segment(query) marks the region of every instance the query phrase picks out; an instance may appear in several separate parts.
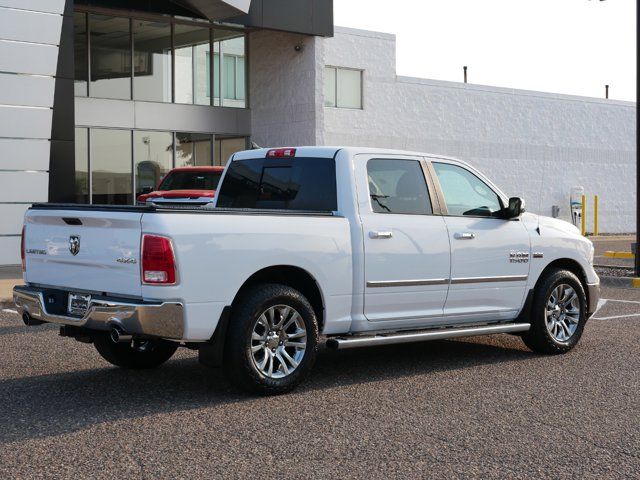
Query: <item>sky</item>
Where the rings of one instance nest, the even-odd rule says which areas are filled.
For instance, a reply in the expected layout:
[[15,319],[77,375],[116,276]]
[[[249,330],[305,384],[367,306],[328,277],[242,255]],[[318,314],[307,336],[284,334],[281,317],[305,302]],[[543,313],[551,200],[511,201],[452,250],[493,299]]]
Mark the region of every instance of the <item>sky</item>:
[[462,82],[464,65],[468,66],[468,83],[604,98],[606,84],[610,84],[609,97],[620,100],[636,101],[636,0],[334,0],[335,25],[392,33],[397,37],[397,74],[401,75]]

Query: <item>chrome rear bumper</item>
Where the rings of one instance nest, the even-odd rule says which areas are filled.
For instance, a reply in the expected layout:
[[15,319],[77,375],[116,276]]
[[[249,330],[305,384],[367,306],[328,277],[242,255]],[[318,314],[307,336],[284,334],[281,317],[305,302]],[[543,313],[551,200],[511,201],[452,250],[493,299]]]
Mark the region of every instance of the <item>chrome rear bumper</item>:
[[149,302],[127,299],[120,299],[101,297],[92,298],[87,313],[82,317],[76,317],[52,313],[47,311],[45,297],[50,290],[28,286],[16,286],[13,290],[13,300],[18,310],[21,315],[27,314],[32,318],[43,322],[80,327],[91,329],[108,331],[115,327],[119,327],[124,331],[132,335],[156,337],[171,339],[182,339],[184,332],[184,311],[183,304],[178,302]]

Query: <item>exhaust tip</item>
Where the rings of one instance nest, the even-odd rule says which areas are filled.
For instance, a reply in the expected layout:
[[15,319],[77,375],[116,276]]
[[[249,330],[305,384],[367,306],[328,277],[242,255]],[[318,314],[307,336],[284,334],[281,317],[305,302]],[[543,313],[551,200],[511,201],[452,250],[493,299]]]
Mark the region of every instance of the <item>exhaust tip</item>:
[[44,324],[45,322],[36,319],[32,317],[29,313],[25,312],[22,314],[22,318],[23,322],[26,326],[36,326]]
[[127,334],[124,330],[119,327],[113,327],[110,332],[110,336],[111,340],[115,343],[129,343],[132,339],[132,335]]

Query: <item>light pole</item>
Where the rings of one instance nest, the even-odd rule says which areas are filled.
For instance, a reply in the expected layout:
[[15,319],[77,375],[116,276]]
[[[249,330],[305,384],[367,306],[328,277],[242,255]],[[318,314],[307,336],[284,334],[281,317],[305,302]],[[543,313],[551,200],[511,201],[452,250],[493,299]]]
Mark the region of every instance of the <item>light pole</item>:
[[[640,158],[638,155],[637,147],[638,143],[638,131],[636,126],[636,203],[636,231],[635,256],[635,276],[636,278],[640,277]],[[636,74],[636,103],[640,92],[640,88],[638,83],[638,79]],[[636,1],[636,13],[637,17],[636,21],[636,25],[638,25],[639,14],[638,9],[640,6],[640,1]],[[638,40],[637,29],[636,31],[636,40],[637,48],[640,44]],[[636,109],[636,125],[638,120],[637,107]]]

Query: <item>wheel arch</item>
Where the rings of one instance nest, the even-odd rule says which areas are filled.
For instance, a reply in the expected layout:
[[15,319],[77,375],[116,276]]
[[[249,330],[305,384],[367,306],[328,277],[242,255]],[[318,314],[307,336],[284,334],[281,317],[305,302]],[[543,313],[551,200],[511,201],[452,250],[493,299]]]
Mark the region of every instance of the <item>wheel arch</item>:
[[575,274],[579,279],[585,293],[588,306],[589,304],[589,295],[588,282],[586,273],[580,263],[575,260],[568,258],[559,258],[549,263],[543,270],[539,276],[535,286],[536,290],[540,283],[551,270],[558,269],[565,269]]
[[317,317],[319,332],[322,332],[325,320],[325,303],[322,291],[315,277],[306,270],[300,267],[289,265],[274,265],[262,269],[254,273],[248,278],[244,282],[234,297],[231,307],[233,308],[241,298],[243,294],[256,285],[267,283],[276,283],[286,285],[297,290],[305,296],[311,305]]

